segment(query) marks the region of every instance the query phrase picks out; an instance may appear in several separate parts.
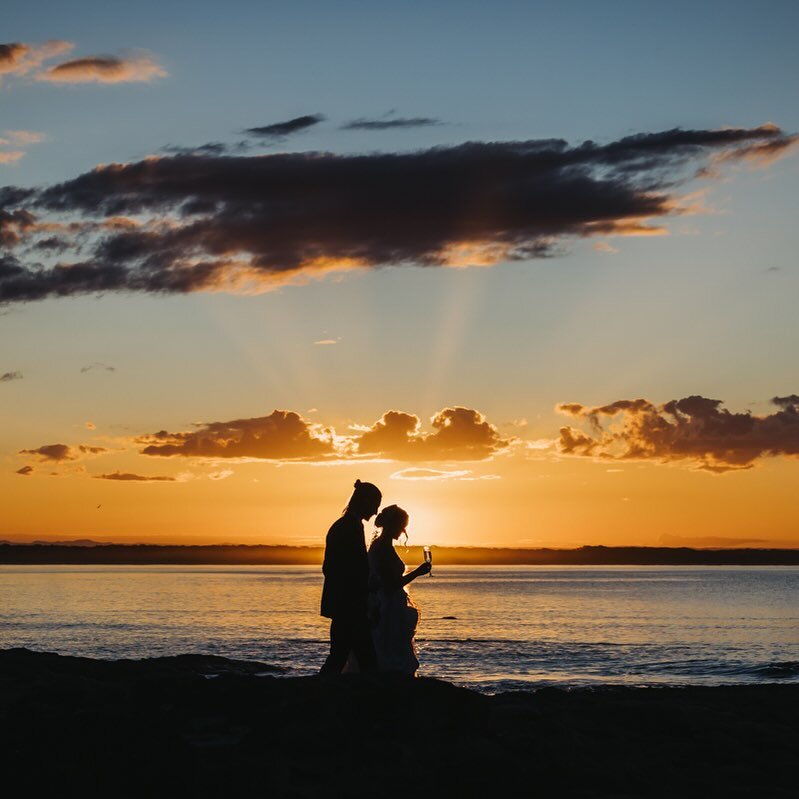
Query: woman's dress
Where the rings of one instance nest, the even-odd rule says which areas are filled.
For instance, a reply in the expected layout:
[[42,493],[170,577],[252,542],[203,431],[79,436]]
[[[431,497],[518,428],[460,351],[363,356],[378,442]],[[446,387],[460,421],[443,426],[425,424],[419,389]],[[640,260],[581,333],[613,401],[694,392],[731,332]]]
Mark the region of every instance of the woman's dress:
[[389,541],[378,538],[370,546],[368,556],[370,571],[370,584],[369,605],[372,635],[380,671],[398,672],[414,676],[419,666],[414,643],[414,637],[419,617],[419,612],[401,581],[405,571],[405,565]]

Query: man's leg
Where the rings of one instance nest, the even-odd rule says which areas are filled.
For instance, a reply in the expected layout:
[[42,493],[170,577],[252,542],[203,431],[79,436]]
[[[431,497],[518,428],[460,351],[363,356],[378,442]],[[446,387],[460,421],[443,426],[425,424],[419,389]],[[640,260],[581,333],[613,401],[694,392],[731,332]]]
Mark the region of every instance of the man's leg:
[[366,673],[375,673],[378,671],[377,660],[368,619],[365,614],[362,618],[358,618],[353,621],[352,630],[351,647],[357,659],[361,672]]
[[341,674],[345,664],[353,647],[352,623],[350,619],[339,618],[332,619],[330,630],[330,652],[320,671],[320,674]]

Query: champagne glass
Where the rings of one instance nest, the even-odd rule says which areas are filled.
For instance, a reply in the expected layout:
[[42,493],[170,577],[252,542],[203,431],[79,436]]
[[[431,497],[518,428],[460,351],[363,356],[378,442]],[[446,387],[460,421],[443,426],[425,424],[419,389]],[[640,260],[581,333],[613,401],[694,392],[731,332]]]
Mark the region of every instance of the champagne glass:
[[430,546],[424,546],[423,549],[425,562],[431,564],[431,570],[428,574],[428,576],[432,576],[432,554]]

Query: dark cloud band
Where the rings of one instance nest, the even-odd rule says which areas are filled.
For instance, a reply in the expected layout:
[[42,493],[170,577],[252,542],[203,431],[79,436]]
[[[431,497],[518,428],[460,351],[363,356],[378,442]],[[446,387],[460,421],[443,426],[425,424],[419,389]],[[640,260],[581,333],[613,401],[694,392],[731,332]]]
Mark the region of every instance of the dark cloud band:
[[[773,125],[751,129],[679,130],[634,135],[603,145],[589,141],[574,147],[561,140],[466,144],[407,153],[336,155],[328,153],[285,153],[253,157],[228,157],[205,154],[173,156],[99,167],[72,180],[35,192],[7,187],[0,191],[0,225],[5,224],[7,243],[0,251],[0,303],[102,292],[185,293],[199,291],[255,292],[339,270],[390,265],[461,266],[548,256],[564,237],[663,232],[653,220],[681,212],[677,186],[700,171],[707,173],[721,160],[771,160],[797,142]],[[50,250],[75,254],[73,260],[50,263],[29,262],[26,245],[47,234]],[[72,225],[53,235],[53,221],[75,216]]]

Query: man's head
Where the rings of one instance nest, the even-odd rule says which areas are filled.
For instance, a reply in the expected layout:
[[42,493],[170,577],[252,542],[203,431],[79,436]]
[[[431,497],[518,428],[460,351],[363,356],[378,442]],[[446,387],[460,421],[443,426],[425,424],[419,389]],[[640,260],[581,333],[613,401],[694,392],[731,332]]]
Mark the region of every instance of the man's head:
[[358,479],[355,481],[354,490],[346,509],[345,512],[357,515],[359,519],[367,520],[376,514],[382,500],[382,495],[379,489],[373,483],[363,482]]

